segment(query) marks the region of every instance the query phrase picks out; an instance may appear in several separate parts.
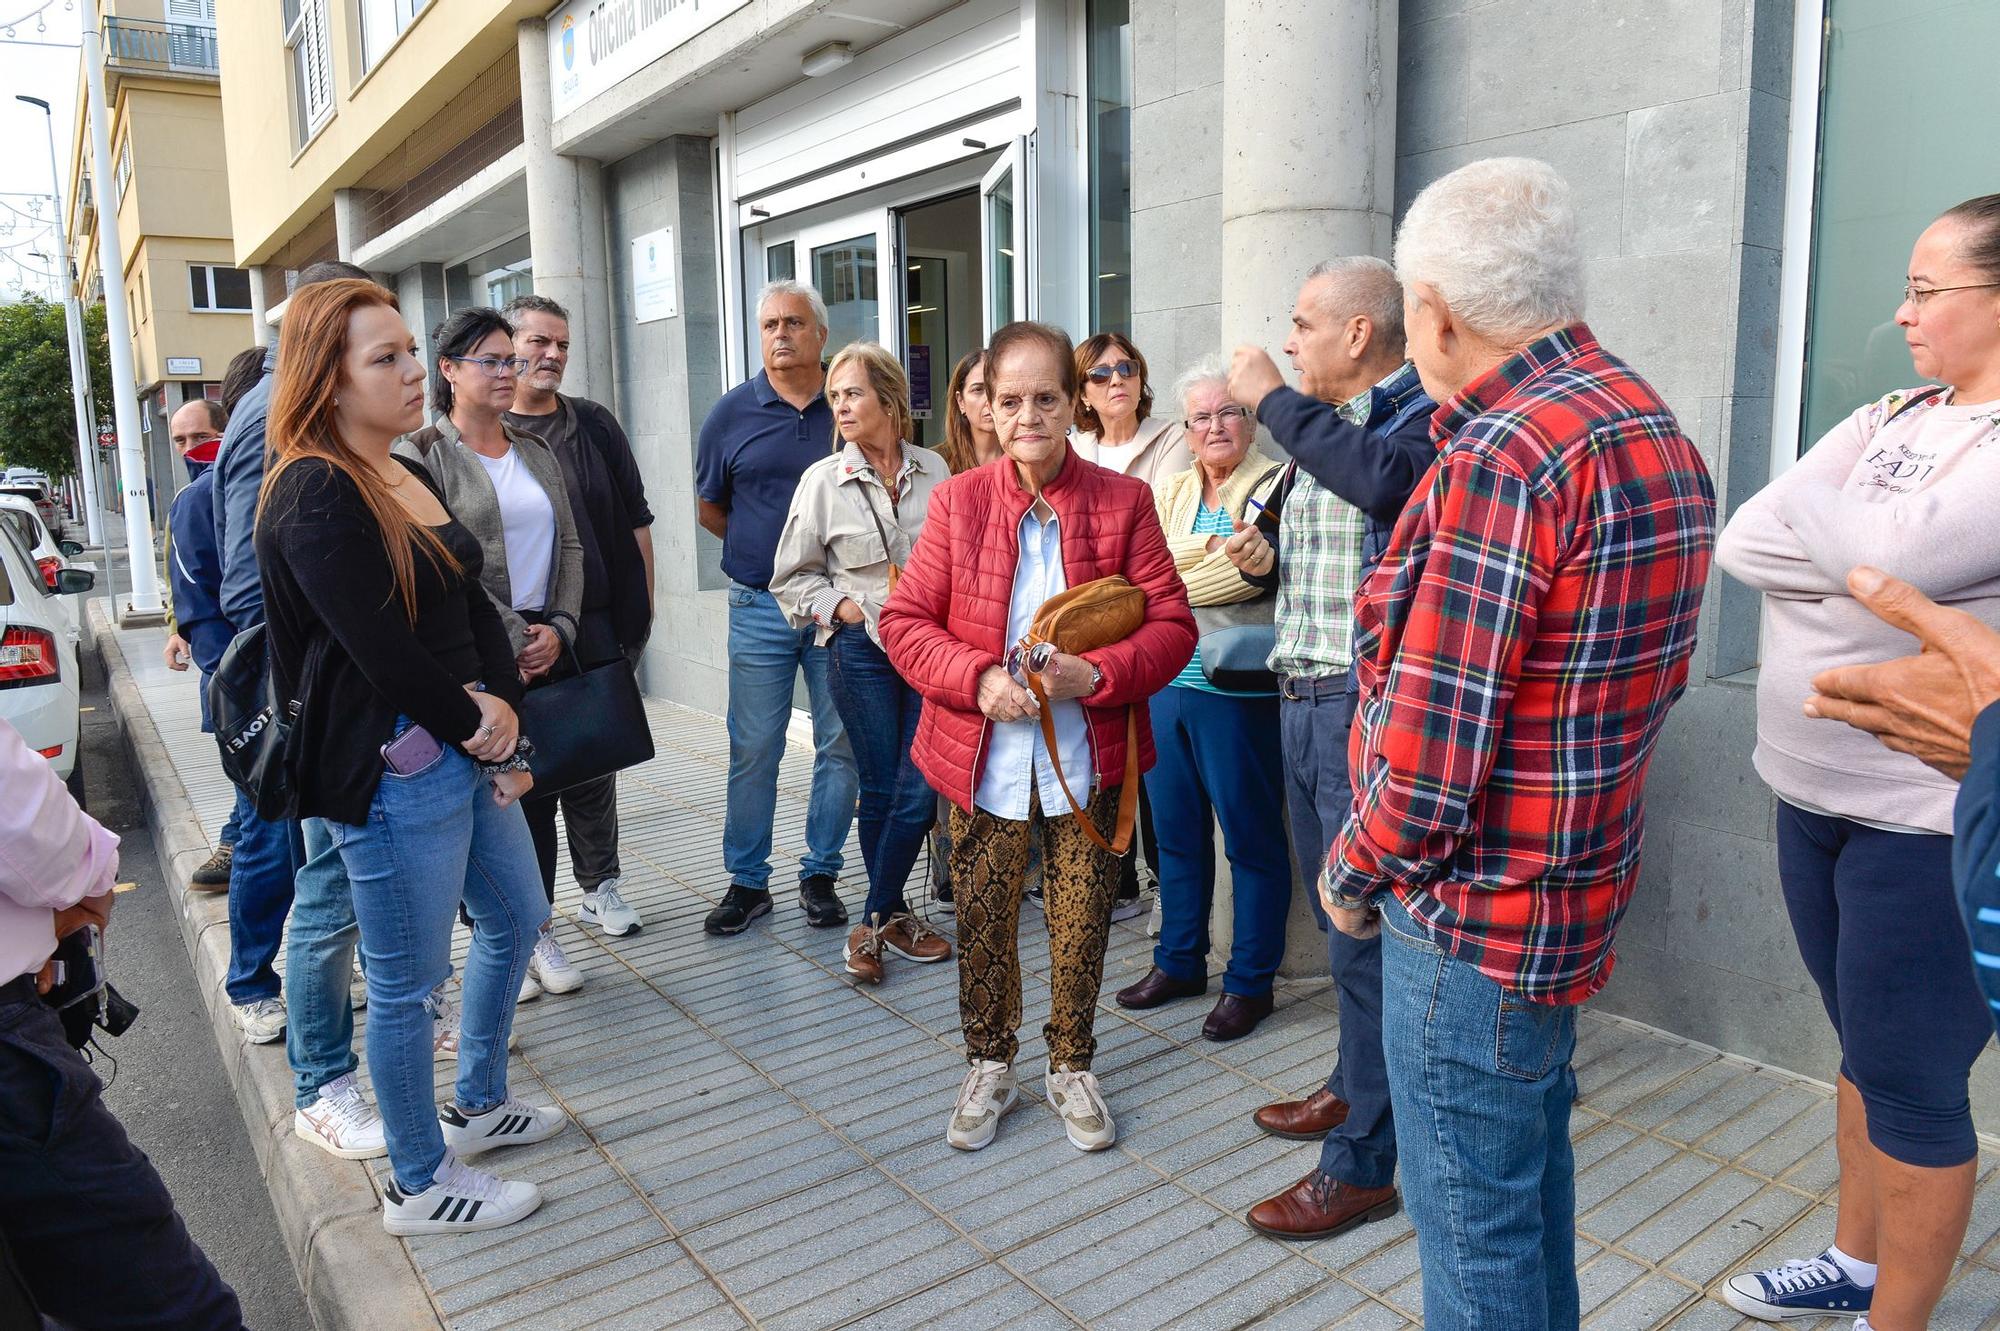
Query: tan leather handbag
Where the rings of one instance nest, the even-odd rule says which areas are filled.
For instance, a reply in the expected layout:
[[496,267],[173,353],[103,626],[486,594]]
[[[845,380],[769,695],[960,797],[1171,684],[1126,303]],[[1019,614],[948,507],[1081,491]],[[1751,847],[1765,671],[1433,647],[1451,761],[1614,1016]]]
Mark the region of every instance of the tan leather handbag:
[[1039,704],[1039,720],[1050,761],[1077,823],[1092,842],[1114,857],[1122,857],[1130,847],[1136,821],[1139,790],[1137,707],[1127,706],[1126,762],[1114,837],[1107,842],[1076,798],[1062,770],[1049,699],[1032,662],[1037,647],[1045,644],[1058,653],[1078,655],[1127,639],[1144,622],[1145,594],[1120,574],[1090,581],[1051,597],[1041,607],[1017,647],[1023,661],[1031,664],[1023,673]]

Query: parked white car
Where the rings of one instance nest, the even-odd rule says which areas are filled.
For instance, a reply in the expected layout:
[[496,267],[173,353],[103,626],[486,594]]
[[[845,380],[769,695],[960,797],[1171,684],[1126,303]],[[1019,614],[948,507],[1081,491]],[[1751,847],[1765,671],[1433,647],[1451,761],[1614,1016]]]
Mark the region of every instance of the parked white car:
[[96,578],[90,570],[60,569],[53,589],[45,585],[41,573],[11,525],[0,523],[0,714],[30,746],[47,758],[81,803],[83,784],[80,756],[80,681],[78,663],[78,616],[61,598],[90,590]]

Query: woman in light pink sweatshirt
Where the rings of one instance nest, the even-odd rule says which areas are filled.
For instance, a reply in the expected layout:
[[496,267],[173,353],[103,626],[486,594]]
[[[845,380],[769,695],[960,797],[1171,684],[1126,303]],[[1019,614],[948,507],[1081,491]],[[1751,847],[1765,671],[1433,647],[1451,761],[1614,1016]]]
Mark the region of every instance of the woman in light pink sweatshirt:
[[1920,375],[1943,384],[1895,392],[1855,412],[1731,518],[1717,545],[1716,563],[1765,594],[1755,767],[1778,795],[1779,872],[1794,933],[1842,1045],[1838,1092],[1840,1203],[1834,1244],[1823,1254],[1725,1282],[1724,1297],[1739,1310],[1762,1319],[1862,1313],[1861,1331],[1914,1331],[1927,1325],[1967,1230],[1975,1179],[1976,1148],[1968,1094],[1969,1069],[1992,1033],[1952,894],[1950,833],[1955,783],[1861,731],[1808,718],[1802,710],[1813,675],[1829,667],[1906,655],[1912,644],[1846,593],[1848,571],[1866,563],[1912,582],[1931,597],[2000,627],[2000,194],[1962,203],[1927,228],[1916,244],[1897,317]]

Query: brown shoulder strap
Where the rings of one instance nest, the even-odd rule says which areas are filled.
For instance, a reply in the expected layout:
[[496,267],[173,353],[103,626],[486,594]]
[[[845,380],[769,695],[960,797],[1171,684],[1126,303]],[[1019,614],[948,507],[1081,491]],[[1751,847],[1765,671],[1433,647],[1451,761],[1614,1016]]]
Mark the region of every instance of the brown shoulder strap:
[[1126,763],[1113,839],[1107,841],[1071,790],[1061,765],[1049,699],[1037,673],[1027,672],[1028,683],[1039,704],[1039,722],[1050,761],[1073,816],[1088,838],[1101,849],[1115,857],[1122,857],[1131,846],[1136,819],[1139,782],[1136,707],[1127,706]]

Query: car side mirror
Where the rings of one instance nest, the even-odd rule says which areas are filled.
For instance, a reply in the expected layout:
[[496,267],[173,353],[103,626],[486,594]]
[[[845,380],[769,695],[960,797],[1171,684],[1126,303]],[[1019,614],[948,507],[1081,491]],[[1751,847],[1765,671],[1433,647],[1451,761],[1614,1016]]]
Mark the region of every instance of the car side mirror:
[[63,569],[57,571],[54,592],[60,595],[89,593],[95,586],[95,572],[85,569]]
[[85,548],[82,543],[68,539],[58,541],[58,550],[66,557],[74,557],[83,553]]

